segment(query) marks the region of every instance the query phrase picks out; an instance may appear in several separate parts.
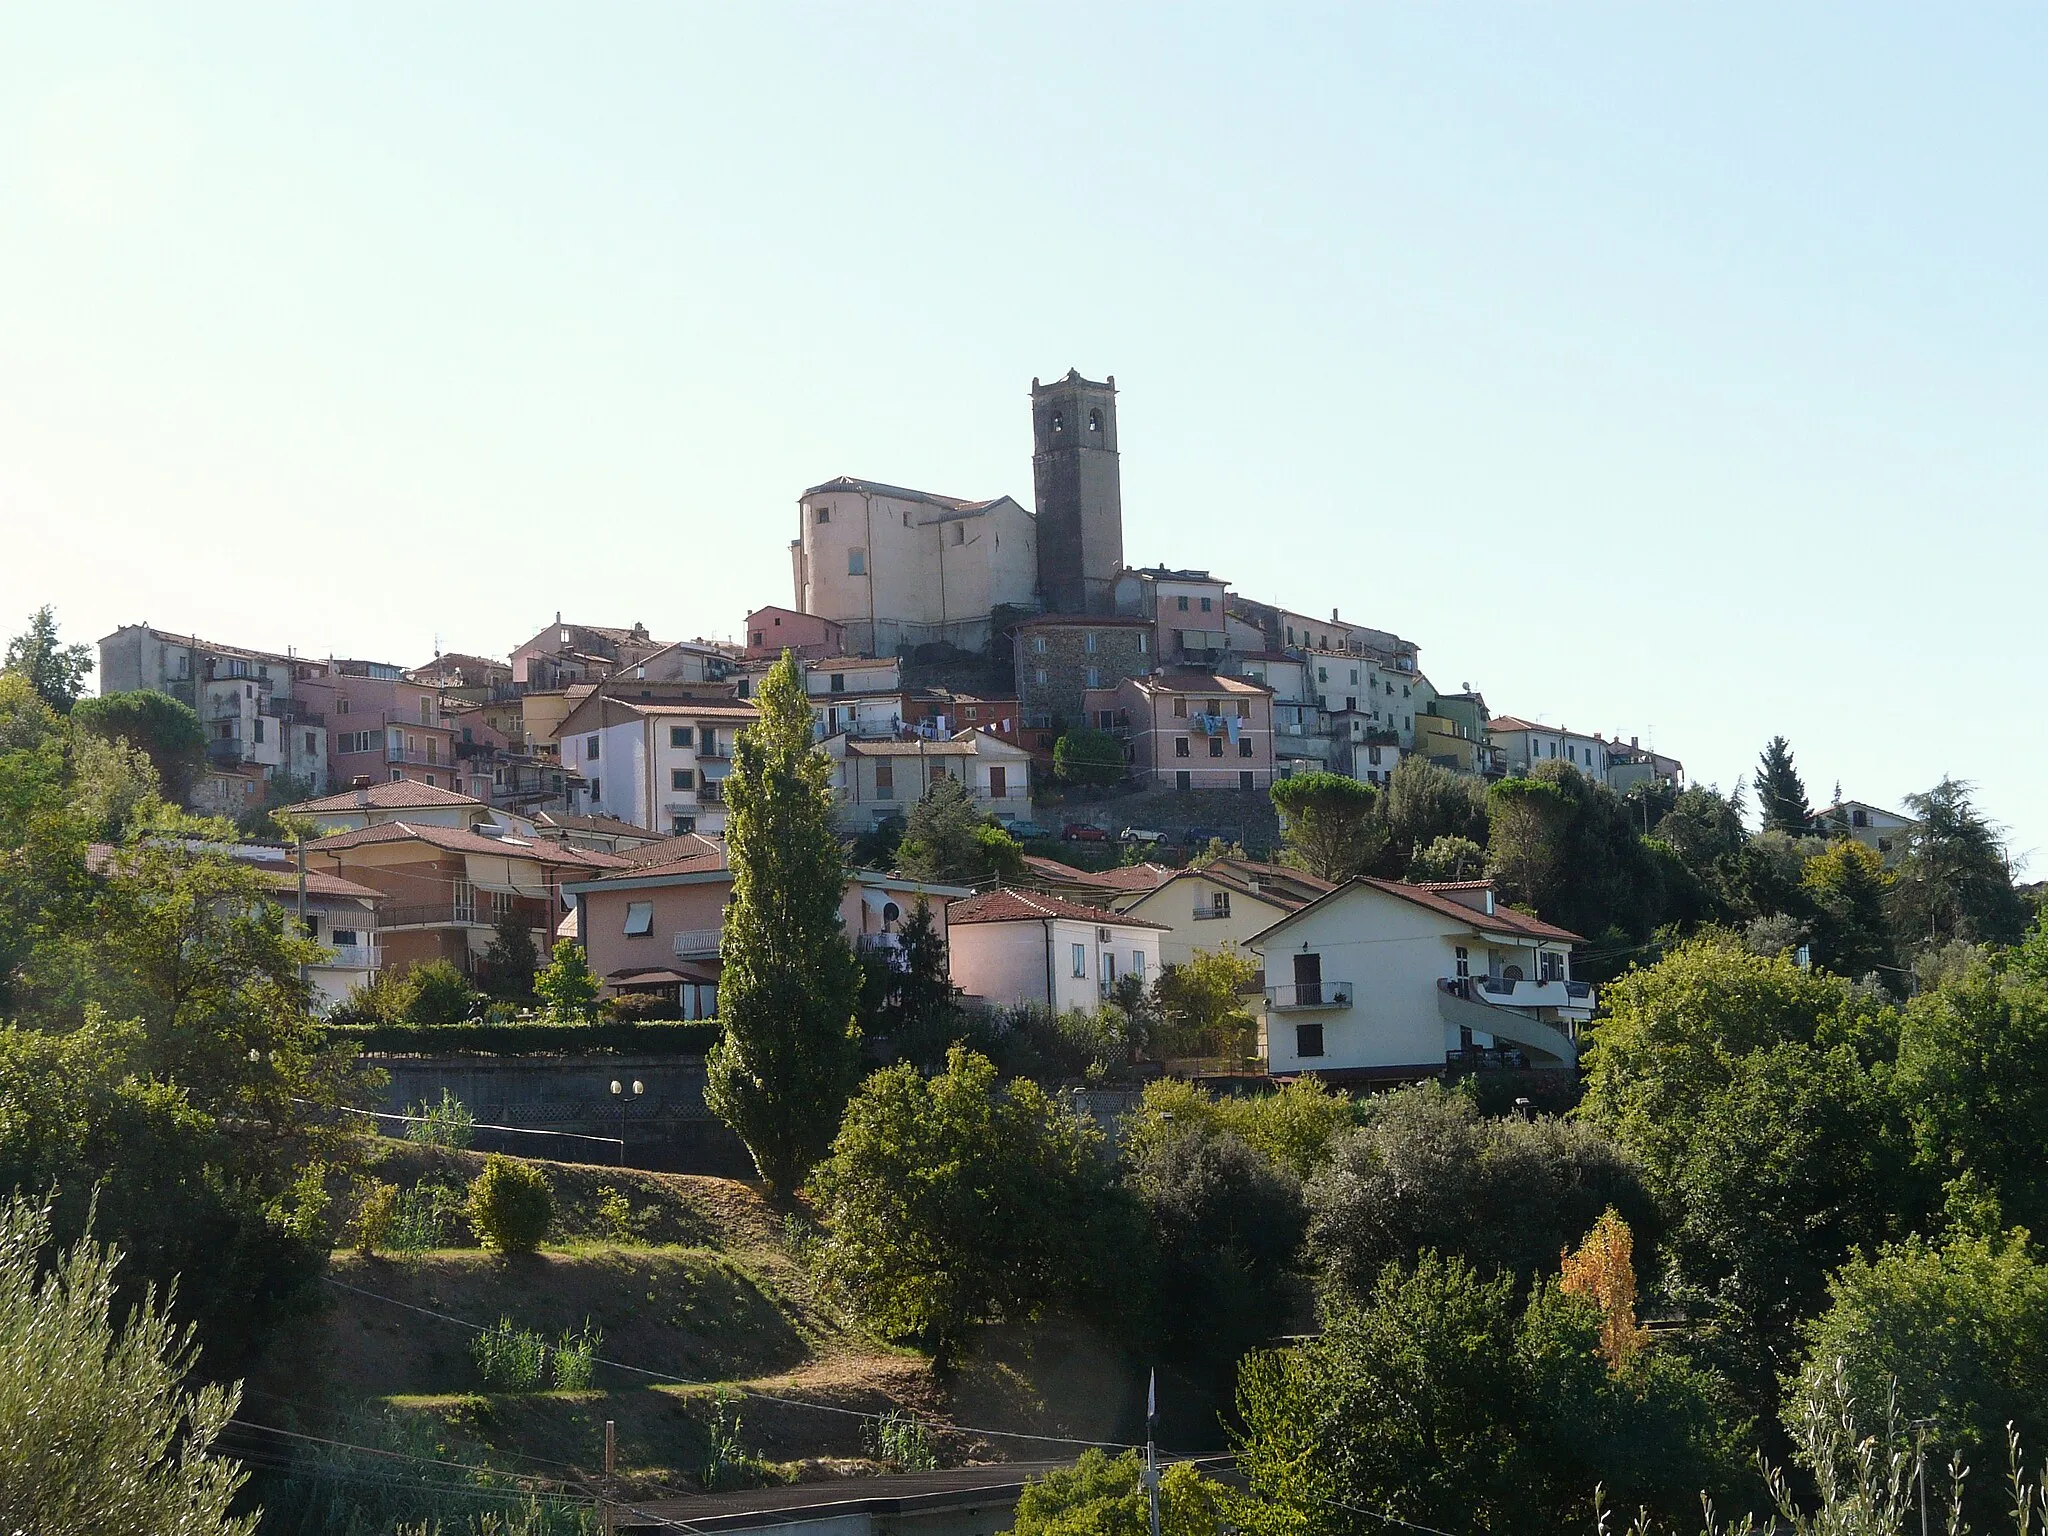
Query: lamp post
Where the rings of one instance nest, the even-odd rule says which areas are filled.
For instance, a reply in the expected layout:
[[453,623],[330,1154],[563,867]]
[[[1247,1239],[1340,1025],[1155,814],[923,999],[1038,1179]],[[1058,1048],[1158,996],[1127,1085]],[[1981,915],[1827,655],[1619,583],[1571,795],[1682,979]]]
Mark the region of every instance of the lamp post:
[[[619,1132],[619,1166],[625,1166],[625,1143],[623,1131],[626,1096],[626,1085],[615,1079],[610,1081],[610,1091],[616,1100]],[[644,1094],[645,1086],[641,1080],[635,1079],[630,1082],[630,1094],[636,1098]]]

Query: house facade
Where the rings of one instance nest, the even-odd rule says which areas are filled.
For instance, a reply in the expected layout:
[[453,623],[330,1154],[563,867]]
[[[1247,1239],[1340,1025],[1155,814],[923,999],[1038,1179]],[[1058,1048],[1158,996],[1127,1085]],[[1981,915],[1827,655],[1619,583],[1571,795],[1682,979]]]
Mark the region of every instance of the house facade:
[[613,696],[609,689],[594,690],[568,715],[559,730],[562,762],[580,772],[588,791],[587,814],[608,816],[667,835],[722,832],[725,821],[722,781],[729,770],[735,734],[758,717],[754,708],[737,700],[696,703],[647,701]]
[[859,832],[891,817],[904,815],[940,781],[951,778],[966,786],[977,810],[1005,821],[1030,819],[1030,753],[991,734],[966,729],[947,740],[861,740],[842,734],[827,738],[821,748],[834,763],[833,786],[842,826]]
[[1913,823],[1911,818],[1864,802],[1844,800],[1815,812],[1812,823],[1813,834],[1822,837],[1846,836],[1877,852],[1888,862],[1903,854]]
[[1216,951],[1230,946],[1250,955],[1249,942],[1288,914],[1332,891],[1333,885],[1300,871],[1248,859],[1219,859],[1200,868],[1180,870],[1151,888],[1119,893],[1109,903],[1118,911],[1161,924],[1160,955],[1163,964],[1186,965],[1198,951]]
[[1089,715],[1123,739],[1134,776],[1151,786],[1186,790],[1271,788],[1274,746],[1271,692],[1266,685],[1245,679],[1200,672],[1168,672],[1160,675],[1126,679],[1115,688],[1091,691],[1084,696]]
[[1311,1072],[1337,1079],[1410,1079],[1436,1075],[1460,1064],[1516,1062],[1535,1068],[1575,1067],[1578,1029],[1593,1016],[1594,989],[1571,978],[1571,955],[1578,936],[1502,905],[1486,881],[1421,885],[1356,877],[1249,938],[1248,945],[1263,958],[1266,980],[1265,1054],[1273,1074]]
[[819,658],[845,654],[847,646],[844,626],[822,616],[769,604],[746,615],[743,628],[745,640],[741,653],[744,659],[774,661],[787,649],[800,659]]
[[1095,1009],[1112,995],[1118,979],[1130,975],[1149,987],[1160,969],[1160,925],[1101,907],[1083,905],[1045,892],[1001,889],[954,903],[949,913],[951,970],[954,983],[967,996],[997,1006],[1039,1004],[1060,1012]]
[[520,836],[534,836],[536,829],[533,820],[494,807],[478,798],[411,780],[395,781],[366,779],[347,790],[284,807],[286,812],[311,819],[323,833],[358,830],[395,821],[406,821],[413,824],[466,829],[502,825]]
[[667,647],[668,643],[654,639],[644,623],[623,627],[588,625],[564,622],[558,610],[555,622],[512,651],[509,660],[513,682],[532,691],[560,690],[574,683],[596,682]]
[[397,665],[351,659],[328,662],[321,681],[331,695],[330,782],[346,784],[359,776],[448,788],[461,776],[454,750],[456,735],[443,716],[438,689],[410,680]]
[[534,838],[488,835],[465,828],[413,824],[400,820],[331,835],[304,845],[308,868],[338,876],[381,893],[374,942],[384,966],[398,971],[441,958],[472,974],[492,942],[497,924],[509,918],[528,930],[540,955],[550,951],[557,926],[568,910],[561,888],[568,882],[627,865],[623,859]]
[[[716,1018],[723,916],[731,897],[732,878],[722,843],[702,839],[702,848],[684,848],[679,856],[569,885],[564,891],[576,904],[576,929],[591,968],[609,994],[655,991],[677,999],[684,1018]],[[904,880],[864,870],[848,876],[839,909],[845,933],[859,951],[899,950],[901,930],[921,900],[930,906],[940,937],[946,937],[948,903],[970,894],[964,888]]]

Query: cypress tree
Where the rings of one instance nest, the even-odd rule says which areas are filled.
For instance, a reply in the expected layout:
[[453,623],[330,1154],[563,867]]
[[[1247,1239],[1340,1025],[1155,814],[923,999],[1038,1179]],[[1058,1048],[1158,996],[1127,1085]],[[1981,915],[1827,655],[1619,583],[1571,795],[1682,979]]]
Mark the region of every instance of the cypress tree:
[[1760,755],[1756,783],[1764,831],[1778,831],[1795,837],[1807,834],[1812,820],[1812,812],[1788,742],[1783,736],[1774,736]]
[[726,839],[734,886],[723,929],[718,1013],[724,1030],[708,1056],[707,1104],[744,1140],[763,1179],[780,1194],[794,1190],[829,1148],[858,1075],[859,967],[842,929],[843,851],[833,820],[829,760],[811,745],[812,715],[796,665],[788,652],[767,675],[757,697],[758,721],[737,734],[725,793],[728,810]]

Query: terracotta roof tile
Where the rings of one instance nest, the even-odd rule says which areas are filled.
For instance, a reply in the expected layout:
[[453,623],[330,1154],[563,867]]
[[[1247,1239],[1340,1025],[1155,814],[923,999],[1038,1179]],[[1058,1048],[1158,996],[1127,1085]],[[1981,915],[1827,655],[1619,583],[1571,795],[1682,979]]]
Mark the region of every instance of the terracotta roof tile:
[[358,847],[394,842],[419,841],[446,851],[531,859],[544,864],[607,870],[627,868],[627,861],[617,856],[572,847],[550,840],[488,837],[462,829],[395,822],[335,834],[305,844],[309,851],[338,852]]
[[1074,902],[1043,892],[1005,888],[953,903],[947,910],[947,924],[1034,921],[1050,918],[1066,919],[1104,926],[1142,927],[1165,930],[1167,926],[1097,907]]
[[316,814],[364,809],[412,809],[467,805],[483,807],[485,803],[473,797],[410,780],[376,782],[361,790],[349,790],[287,806],[284,810],[299,814]]

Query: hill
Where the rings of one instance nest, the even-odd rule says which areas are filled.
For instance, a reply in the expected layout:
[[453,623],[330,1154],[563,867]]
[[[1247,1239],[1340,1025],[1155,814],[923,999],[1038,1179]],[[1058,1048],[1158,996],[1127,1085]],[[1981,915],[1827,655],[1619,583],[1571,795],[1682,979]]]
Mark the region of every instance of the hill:
[[[754,1187],[740,1181],[541,1162],[555,1189],[556,1219],[541,1253],[508,1259],[478,1249],[454,1209],[482,1161],[481,1155],[379,1142],[375,1174],[407,1191],[421,1246],[399,1258],[338,1251],[312,1305],[276,1336],[249,1381],[243,1417],[287,1431],[375,1445],[426,1447],[448,1461],[530,1471],[585,1485],[601,1472],[604,1421],[616,1422],[619,1470],[634,1497],[749,1481],[784,1481],[882,1472],[876,1416],[907,1411],[934,1426],[928,1436],[944,1464],[1043,1457],[1048,1445],[985,1432],[1128,1439],[1143,1385],[1112,1342],[1066,1324],[992,1335],[984,1351],[942,1382],[924,1356],[867,1338],[816,1296],[782,1221]],[[551,1342],[589,1328],[602,1336],[588,1390],[503,1391],[487,1385],[472,1354],[479,1331],[504,1319]]]

